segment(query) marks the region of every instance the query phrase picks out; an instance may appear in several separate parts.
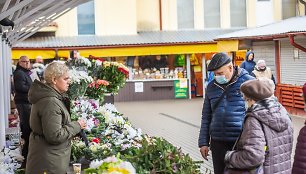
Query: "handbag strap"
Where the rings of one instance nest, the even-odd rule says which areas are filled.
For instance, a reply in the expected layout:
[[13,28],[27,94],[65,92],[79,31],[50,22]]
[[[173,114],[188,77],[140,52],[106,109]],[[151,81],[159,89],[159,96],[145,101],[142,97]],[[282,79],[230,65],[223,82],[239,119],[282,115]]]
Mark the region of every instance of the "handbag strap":
[[220,97],[213,106],[212,108],[212,112],[214,112],[216,108],[217,108],[221,101],[224,97],[227,92],[227,91],[229,87],[227,86],[224,90],[224,91]]

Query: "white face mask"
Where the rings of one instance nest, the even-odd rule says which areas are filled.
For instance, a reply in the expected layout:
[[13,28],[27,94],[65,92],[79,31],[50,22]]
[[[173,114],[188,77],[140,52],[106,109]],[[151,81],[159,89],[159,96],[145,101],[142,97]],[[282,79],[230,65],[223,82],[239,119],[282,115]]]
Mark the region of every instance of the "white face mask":
[[247,111],[249,108],[248,102],[246,100],[245,102],[245,110]]
[[245,102],[245,109],[246,111],[253,105],[251,104],[250,106],[249,102],[253,101],[252,100],[244,98]]

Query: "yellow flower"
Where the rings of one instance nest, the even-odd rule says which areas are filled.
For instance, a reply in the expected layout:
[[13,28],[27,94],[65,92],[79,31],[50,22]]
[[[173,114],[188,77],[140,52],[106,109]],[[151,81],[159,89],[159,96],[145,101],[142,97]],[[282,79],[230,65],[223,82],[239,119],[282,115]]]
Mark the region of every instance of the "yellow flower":
[[110,62],[106,61],[104,61],[103,64],[104,67],[108,67],[112,64]]
[[116,167],[112,167],[108,169],[109,174],[110,173],[115,172],[119,172],[123,174],[130,174],[130,172],[128,170]]

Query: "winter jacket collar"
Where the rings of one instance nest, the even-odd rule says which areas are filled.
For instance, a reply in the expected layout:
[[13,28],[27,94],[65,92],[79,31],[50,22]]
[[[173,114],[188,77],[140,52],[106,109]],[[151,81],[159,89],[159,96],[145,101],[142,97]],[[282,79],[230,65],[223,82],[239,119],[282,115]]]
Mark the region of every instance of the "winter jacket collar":
[[38,102],[40,100],[47,97],[54,97],[59,99],[60,100],[64,101],[65,97],[65,96],[61,94],[56,90],[50,86],[37,80],[35,80],[32,84],[32,85],[29,91],[29,99],[30,103],[34,104]]
[[[289,115],[282,105],[277,101],[276,97],[273,96],[271,97],[257,102],[248,109],[247,114],[248,116],[252,116],[273,130],[277,132],[281,132],[287,129],[290,124],[290,119]],[[287,114],[287,117],[282,116]]]
[[19,63],[17,63],[16,70],[20,70],[25,72],[28,73],[32,71],[30,70],[25,68],[19,65]]

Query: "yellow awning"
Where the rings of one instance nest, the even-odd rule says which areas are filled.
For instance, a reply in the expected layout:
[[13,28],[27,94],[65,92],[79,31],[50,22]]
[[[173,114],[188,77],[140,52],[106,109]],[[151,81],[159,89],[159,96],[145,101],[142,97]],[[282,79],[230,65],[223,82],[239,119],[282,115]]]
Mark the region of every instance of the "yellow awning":
[[53,50],[23,50],[13,49],[12,52],[12,59],[18,59],[22,56],[28,56],[29,59],[34,59],[38,56],[42,56],[43,59],[54,58],[55,56],[55,51]]
[[[209,43],[205,44],[184,45],[158,46],[137,46],[131,47],[109,48],[98,48],[82,49],[74,48],[79,51],[81,56],[87,57],[90,55],[97,57],[107,57],[130,56],[153,55],[183,54],[202,53],[206,53],[217,52],[217,43]],[[30,49],[26,50],[24,49],[20,50],[16,49],[12,49],[12,59],[18,59],[22,55],[27,55],[30,59],[35,59],[35,57],[39,55],[46,59],[47,58],[51,58],[55,57],[55,49],[49,50],[36,50]],[[58,57],[69,57],[69,50],[62,50],[58,49]]]
[[238,51],[238,49],[239,41],[237,40],[227,40],[225,41],[218,41],[217,44],[218,52],[225,52]]

